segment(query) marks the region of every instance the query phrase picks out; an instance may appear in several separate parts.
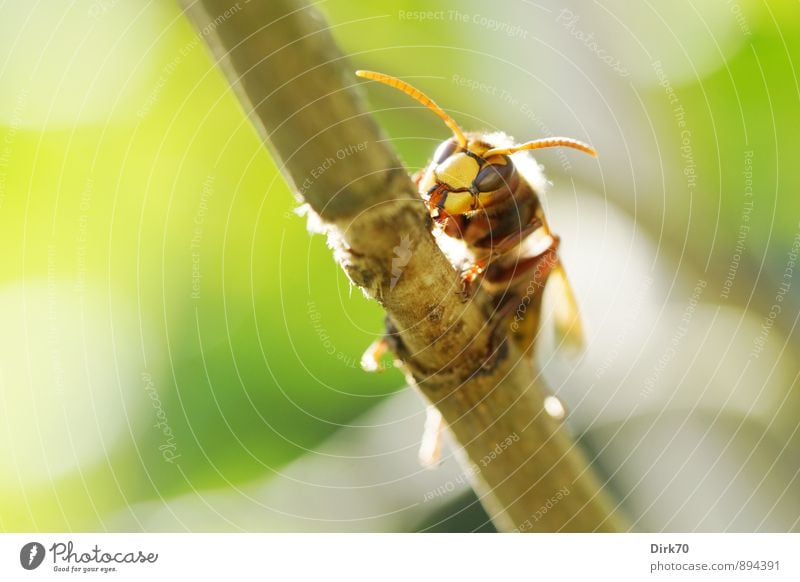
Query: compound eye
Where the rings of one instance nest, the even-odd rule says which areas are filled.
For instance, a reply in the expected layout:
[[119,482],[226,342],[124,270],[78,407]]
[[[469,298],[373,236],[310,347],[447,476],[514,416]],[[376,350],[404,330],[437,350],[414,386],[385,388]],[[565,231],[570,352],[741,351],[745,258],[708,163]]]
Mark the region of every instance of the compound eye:
[[474,186],[481,192],[491,192],[499,189],[509,183],[514,173],[514,164],[509,160],[505,165],[495,164],[488,165],[481,169],[474,181]]
[[434,163],[439,164],[441,163],[449,157],[457,150],[458,144],[453,140],[451,139],[441,143],[437,148],[434,154],[433,159]]

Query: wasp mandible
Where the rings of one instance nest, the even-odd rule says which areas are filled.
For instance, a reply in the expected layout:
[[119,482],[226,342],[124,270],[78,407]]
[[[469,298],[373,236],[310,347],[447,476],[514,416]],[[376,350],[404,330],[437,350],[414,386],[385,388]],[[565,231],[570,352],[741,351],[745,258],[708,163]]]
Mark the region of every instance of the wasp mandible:
[[[541,300],[545,284],[559,286],[555,293],[554,321],[557,332],[573,345],[581,345],[582,331],[577,303],[557,251],[560,240],[551,230],[545,216],[540,198],[547,183],[539,165],[528,152],[532,150],[561,146],[577,149],[596,157],[598,153],[590,146],[577,140],[563,137],[551,137],[518,144],[504,133],[464,132],[452,117],[421,91],[400,79],[381,73],[359,70],[355,75],[383,83],[401,91],[431,110],[443,120],[454,135],[438,145],[428,166],[412,177],[437,227],[435,232],[442,247],[449,246],[448,241],[459,241],[464,251],[455,261],[461,263],[462,291],[468,297],[473,283],[478,281],[494,300],[497,308],[512,314],[510,334],[529,358],[538,331]],[[370,347],[362,360],[365,369],[376,369],[378,361],[388,347],[386,340],[379,340]],[[423,441],[423,448],[434,449],[439,448]]]

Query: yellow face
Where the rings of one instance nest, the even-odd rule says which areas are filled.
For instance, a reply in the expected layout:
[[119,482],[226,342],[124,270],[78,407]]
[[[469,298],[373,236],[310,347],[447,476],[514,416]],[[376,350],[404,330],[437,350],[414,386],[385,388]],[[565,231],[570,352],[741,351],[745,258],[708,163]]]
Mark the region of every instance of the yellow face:
[[511,185],[515,175],[514,163],[506,155],[491,155],[487,160],[481,156],[493,146],[479,139],[470,138],[465,147],[460,147],[454,139],[450,139],[440,144],[435,153],[433,159],[419,185],[421,194],[426,200],[431,211],[443,212],[450,215],[466,214],[491,205],[496,192]]

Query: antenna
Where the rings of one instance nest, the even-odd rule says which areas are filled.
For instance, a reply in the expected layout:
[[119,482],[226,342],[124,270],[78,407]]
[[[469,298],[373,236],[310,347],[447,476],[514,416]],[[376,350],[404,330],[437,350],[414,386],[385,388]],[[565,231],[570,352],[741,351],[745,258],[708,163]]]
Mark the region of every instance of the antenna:
[[436,113],[453,132],[459,146],[464,147],[467,145],[467,139],[455,120],[451,117],[432,100],[419,90],[407,83],[397,78],[384,74],[371,71],[359,70],[355,74],[360,77],[366,78],[380,82],[400,90]]
[[574,139],[562,137],[555,137],[551,138],[546,138],[532,141],[519,145],[503,148],[494,148],[485,152],[482,157],[487,158],[494,155],[508,155],[519,151],[564,146],[579,150],[589,154],[594,157],[598,155],[595,149],[588,145],[580,141]]

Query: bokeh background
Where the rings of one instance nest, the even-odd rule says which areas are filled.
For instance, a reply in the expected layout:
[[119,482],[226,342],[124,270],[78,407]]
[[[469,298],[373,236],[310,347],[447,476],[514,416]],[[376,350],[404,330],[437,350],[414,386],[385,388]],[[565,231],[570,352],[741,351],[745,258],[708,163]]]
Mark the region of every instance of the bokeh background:
[[[310,236],[290,192],[202,43],[175,3],[125,0],[44,0],[2,4],[0,21],[0,530],[17,531],[488,531],[492,529],[449,450],[439,470],[424,470],[415,461],[425,408],[396,370],[369,376],[358,369],[359,354],[382,330],[382,311],[350,286],[319,236]],[[610,488],[641,531],[786,531],[800,528],[798,349],[800,218],[800,80],[800,14],[795,3],[776,0],[680,0],[676,2],[404,2],[364,3],[330,0],[318,3],[355,68],[371,68],[404,77],[434,97],[468,129],[505,130],[521,140],[563,134],[593,143],[599,160],[571,151],[546,150],[537,155],[553,184],[546,202],[587,322],[587,349],[579,358],[553,350],[545,332],[538,359],[552,388],[570,408],[569,423]],[[447,130],[434,116],[400,93],[353,78],[411,171],[421,167]]]

